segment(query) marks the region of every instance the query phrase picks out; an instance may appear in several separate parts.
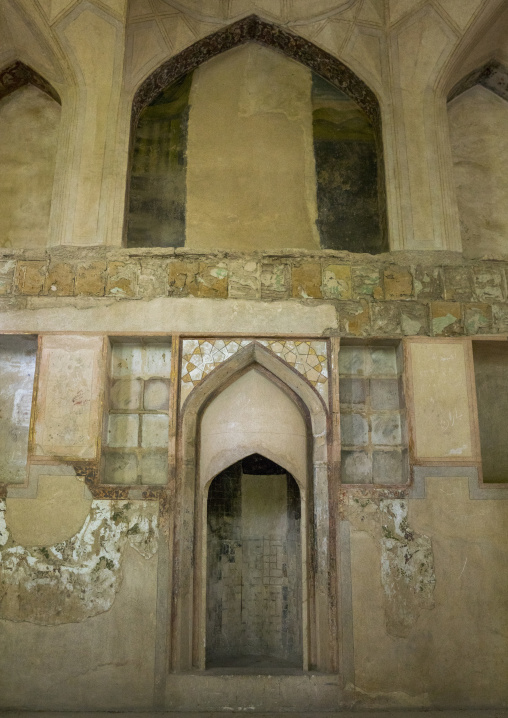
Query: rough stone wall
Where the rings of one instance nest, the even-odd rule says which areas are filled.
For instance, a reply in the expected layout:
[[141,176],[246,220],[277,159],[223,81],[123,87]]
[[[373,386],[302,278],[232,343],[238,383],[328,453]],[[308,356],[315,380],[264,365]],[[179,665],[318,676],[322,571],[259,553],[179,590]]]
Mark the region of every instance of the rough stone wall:
[[[508,263],[503,262],[463,260],[458,254],[408,253],[386,254],[375,256],[333,251],[318,252],[250,253],[193,253],[175,249],[113,250],[104,248],[91,251],[62,249],[38,253],[32,251],[4,252],[0,267],[0,292],[3,298],[1,308],[7,313],[26,307],[26,297],[76,297],[90,306],[89,298],[107,297],[119,299],[148,300],[161,297],[264,300],[320,300],[315,305],[329,305],[336,313],[341,336],[351,337],[416,335],[447,336],[502,334],[508,330],[507,275]],[[74,300],[67,306],[82,306]]]

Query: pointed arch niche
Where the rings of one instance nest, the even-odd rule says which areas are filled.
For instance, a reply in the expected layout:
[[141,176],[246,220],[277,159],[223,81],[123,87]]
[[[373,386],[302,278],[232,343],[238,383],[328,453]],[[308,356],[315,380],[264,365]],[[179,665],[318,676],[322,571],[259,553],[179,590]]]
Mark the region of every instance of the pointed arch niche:
[[508,181],[506,170],[508,159],[508,142],[506,130],[508,119],[508,66],[493,60],[468,74],[450,90],[447,106],[456,195],[458,205],[463,253],[467,258],[508,259]]
[[300,494],[301,578],[301,617],[298,629],[302,640],[293,655],[301,656],[300,668],[331,672],[336,670],[336,651],[334,527],[330,510],[328,464],[329,419],[323,400],[305,378],[257,342],[252,342],[209,374],[190,394],[183,406],[180,422],[176,494],[171,656],[172,670],[181,671],[206,668],[207,502],[209,489],[213,479],[238,462],[254,454],[262,456],[280,467],[295,480]]
[[202,39],[161,65],[140,85],[133,100],[125,232],[126,246],[185,246],[195,250],[332,249],[374,253],[388,250],[380,106],[374,92],[343,63],[303,38],[252,15]]
[[58,93],[42,76],[22,62],[18,61],[0,72],[0,204],[2,208],[0,215],[0,247],[10,248],[45,247],[49,242],[49,228],[61,110],[61,102]]

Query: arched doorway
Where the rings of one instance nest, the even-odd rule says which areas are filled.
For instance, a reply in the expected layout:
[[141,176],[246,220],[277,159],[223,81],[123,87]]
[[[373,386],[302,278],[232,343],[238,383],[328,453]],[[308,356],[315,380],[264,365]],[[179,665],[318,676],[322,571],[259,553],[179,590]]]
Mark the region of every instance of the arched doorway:
[[329,672],[336,670],[336,581],[333,530],[330,513],[328,470],[328,414],[322,399],[306,379],[261,345],[253,342],[209,374],[191,393],[184,404],[179,429],[175,516],[171,667],[177,671],[206,667],[207,509],[208,489],[213,479],[224,470],[254,453],[259,454],[282,467],[298,484],[301,501],[302,585],[302,654],[300,667]]
[[219,473],[209,485],[207,503],[206,667],[250,668],[259,671],[283,668],[303,668],[302,619],[302,558],[300,490],[296,481],[284,468],[259,454],[252,454]]

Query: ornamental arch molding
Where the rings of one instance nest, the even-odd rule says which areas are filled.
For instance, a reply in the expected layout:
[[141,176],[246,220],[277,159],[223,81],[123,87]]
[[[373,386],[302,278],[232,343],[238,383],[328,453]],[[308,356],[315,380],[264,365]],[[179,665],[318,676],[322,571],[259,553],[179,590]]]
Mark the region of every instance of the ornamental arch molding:
[[205,668],[205,639],[206,623],[204,614],[206,577],[203,570],[206,565],[204,530],[206,523],[206,497],[211,479],[200,485],[200,426],[204,411],[224,389],[230,387],[247,372],[254,370],[260,372],[286,394],[299,409],[307,427],[307,477],[298,479],[306,514],[304,563],[307,600],[303,622],[304,634],[304,668],[333,673],[337,669],[335,625],[336,587],[333,518],[329,497],[330,483],[328,458],[329,454],[330,421],[324,402],[307,380],[260,344],[252,342],[209,374],[190,394],[183,406],[179,426],[175,506],[171,659],[172,671],[178,671]]

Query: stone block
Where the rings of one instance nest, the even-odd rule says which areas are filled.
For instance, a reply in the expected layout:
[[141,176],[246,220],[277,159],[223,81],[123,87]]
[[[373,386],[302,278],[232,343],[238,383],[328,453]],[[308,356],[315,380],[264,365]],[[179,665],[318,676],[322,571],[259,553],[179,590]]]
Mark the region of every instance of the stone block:
[[131,260],[128,262],[120,262],[118,261],[108,262],[107,273],[106,294],[118,297],[135,297],[137,289],[137,275],[139,267],[138,263]]
[[168,442],[169,428],[169,417],[165,414],[145,414],[142,416],[141,437],[142,435],[141,444],[142,448],[162,447],[167,446]]
[[171,346],[168,344],[150,344],[141,347],[141,376],[146,379],[154,377],[165,378],[169,378],[171,373]]
[[261,282],[261,299],[283,299],[289,297],[290,289],[289,281],[290,273],[290,269],[288,265],[284,263],[267,263],[261,264],[260,284]]
[[167,452],[157,452],[152,451],[141,454],[140,459],[140,472],[142,484],[163,485],[167,483],[168,477],[168,457]]
[[466,334],[470,335],[483,334],[491,334],[493,329],[492,312],[492,305],[483,303],[466,303],[463,305],[464,317],[464,325]]
[[125,410],[136,410],[141,408],[141,396],[143,387],[141,381],[137,379],[123,378],[113,382],[110,394],[110,405],[112,409]]
[[439,300],[443,299],[444,288],[443,273],[441,267],[425,267],[417,266],[412,268],[414,295],[419,300],[431,299],[434,300]]
[[500,267],[477,266],[473,268],[473,277],[476,296],[480,302],[495,301],[504,301],[506,298],[506,280],[504,270]]
[[389,300],[400,299],[410,299],[413,293],[413,279],[409,270],[405,267],[394,266],[385,269],[383,274],[384,284],[384,291],[385,299]]
[[139,414],[109,414],[107,442],[108,446],[121,448],[128,447],[136,447],[138,444]]
[[360,299],[366,296],[370,296],[376,299],[382,299],[384,295],[382,285],[381,273],[379,268],[372,266],[365,265],[363,266],[353,266],[351,271],[352,281],[352,295],[353,299]]
[[166,296],[168,291],[168,260],[160,257],[155,258],[142,258],[140,264],[140,269],[138,277],[138,291],[139,295],[147,299],[162,296]]
[[371,414],[371,440],[374,445],[400,445],[402,441],[401,419],[399,414]]
[[18,261],[15,273],[15,289],[16,293],[25,295],[36,296],[42,293],[46,272],[46,261]]
[[228,294],[229,298],[252,299],[260,298],[261,292],[260,267],[257,261],[253,261],[237,260],[228,262],[229,277],[228,286]]
[[[199,270],[199,266],[198,262],[179,260],[173,260],[169,262],[168,277],[168,290],[170,296],[188,296],[190,293],[190,285],[197,285],[197,280]],[[197,286],[192,294],[195,295],[197,291]]]
[[373,334],[378,335],[400,335],[401,331],[401,318],[398,302],[373,302],[371,305],[371,314],[372,322],[371,329]]
[[399,305],[400,312],[402,333],[406,336],[425,335],[429,334],[429,312],[428,305],[418,302],[400,302]]
[[133,343],[116,343],[112,346],[111,365],[111,375],[114,377],[139,377],[142,373],[142,348],[141,344]]
[[341,436],[341,443],[345,446],[365,446],[368,442],[368,424],[366,419],[362,415],[354,413],[350,414],[346,414],[342,413],[340,418]]
[[105,282],[106,262],[93,262],[86,264],[79,264],[75,278],[75,294],[87,296],[103,296],[105,293]]
[[405,469],[405,458],[406,452],[399,450],[394,450],[390,451],[373,451],[373,479],[374,483],[389,485],[407,483],[407,477]]
[[341,483],[348,484],[363,484],[372,483],[372,458],[367,452],[357,451],[341,451]]
[[322,293],[321,284],[322,280],[321,267],[320,263],[316,262],[303,262],[300,264],[296,264],[292,266],[291,287],[291,291],[292,297],[299,298],[322,298]]
[[444,298],[448,301],[474,301],[475,297],[473,283],[472,270],[468,267],[458,266],[444,267]]
[[393,346],[375,346],[370,349],[370,357],[371,367],[368,373],[375,376],[386,376],[390,377],[397,376],[398,372],[396,352],[396,348]]
[[362,405],[365,404],[367,393],[367,381],[363,379],[346,378],[342,379],[339,379],[339,390],[340,406]]
[[44,294],[55,296],[73,296],[74,292],[74,267],[67,263],[56,263],[50,265],[49,270],[46,276],[44,286]]
[[160,379],[151,379],[145,382],[143,404],[145,410],[158,410],[167,411],[169,406],[169,383]]
[[508,333],[508,304],[492,304],[492,313],[493,333]]
[[323,296],[328,299],[350,300],[352,296],[351,269],[349,265],[330,264],[324,267],[323,272],[323,279],[322,284]]
[[136,484],[138,480],[137,459],[135,453],[125,452],[117,453],[109,452],[105,452],[104,468],[103,483],[108,484],[118,484],[127,485]]
[[374,378],[370,380],[370,392],[371,406],[373,410],[398,410],[400,407],[399,392],[399,384],[396,378],[391,379],[385,378]]
[[437,336],[452,336],[462,334],[462,317],[461,304],[454,302],[431,302],[432,335]]
[[366,360],[366,356],[368,353],[368,348],[361,346],[349,346],[345,345],[340,347],[339,356],[339,375],[363,376],[367,374]]
[[341,302],[339,306],[339,324],[341,333],[348,336],[353,336],[358,337],[370,335],[370,312],[369,303],[364,299],[359,301],[351,301]]
[[196,278],[196,282],[189,285],[189,292],[192,296],[210,298],[227,298],[228,294],[228,271],[225,263],[215,263],[199,262],[198,273]]
[[12,293],[14,274],[16,266],[16,260],[9,260],[5,261],[0,261],[0,295],[1,297]]

